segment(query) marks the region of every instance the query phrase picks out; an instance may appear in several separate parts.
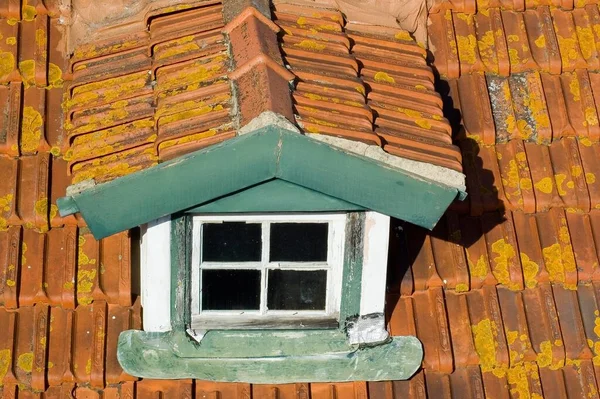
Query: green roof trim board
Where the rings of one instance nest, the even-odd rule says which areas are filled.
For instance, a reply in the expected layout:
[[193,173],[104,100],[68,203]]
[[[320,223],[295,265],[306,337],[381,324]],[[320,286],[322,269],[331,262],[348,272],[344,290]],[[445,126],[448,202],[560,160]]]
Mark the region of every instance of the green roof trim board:
[[217,200],[224,202],[225,197],[275,179],[279,179],[361,208],[373,210],[426,228],[432,229],[454,199],[464,197],[465,193],[454,187],[447,186],[390,166],[360,155],[352,154],[297,133],[270,124],[252,132],[124,177],[88,188],[58,201],[59,210],[63,216],[79,211],[96,239],[100,239],[158,218]]

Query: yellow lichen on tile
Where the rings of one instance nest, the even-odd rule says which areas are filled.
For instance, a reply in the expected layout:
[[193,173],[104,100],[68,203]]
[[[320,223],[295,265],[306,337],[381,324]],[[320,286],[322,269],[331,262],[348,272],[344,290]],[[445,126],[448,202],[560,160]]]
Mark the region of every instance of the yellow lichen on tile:
[[555,174],[555,178],[557,189],[559,195],[564,196],[567,194],[564,188],[563,189],[563,185],[567,177],[566,175],[561,173],[562,174]]
[[594,184],[596,181],[596,177],[594,173],[589,172],[585,174],[586,183],[589,184]]
[[34,21],[35,18],[37,14],[36,8],[33,6],[29,5],[27,0],[23,0],[22,5],[22,17],[23,21],[27,21],[29,22]]
[[578,102],[579,102],[581,98],[580,87],[579,81],[576,75],[573,75],[570,83],[569,84],[569,88],[570,92],[573,96],[573,101]]
[[64,82],[62,78],[62,72],[59,66],[53,63],[49,62],[48,65],[48,79],[49,87],[58,88],[62,87]]
[[475,325],[471,325],[474,341],[475,349],[479,357],[480,366],[483,372],[492,372],[502,374],[499,376],[503,376],[505,372],[497,365],[496,354],[496,349],[498,345],[497,340],[497,327],[495,323],[489,319],[485,318]]
[[165,141],[159,144],[159,151],[175,146],[201,140],[206,138],[211,137],[217,134],[217,130],[211,129],[204,132],[194,134],[180,138],[176,139],[170,140]]
[[510,277],[509,264],[516,255],[515,248],[504,239],[499,239],[492,244],[491,247],[492,252],[496,255],[493,259],[494,263],[494,267],[492,268],[492,272],[498,282],[513,290],[518,290],[519,286],[511,281]]
[[547,367],[551,370],[557,370],[564,367],[564,359],[554,359],[552,349],[553,344],[549,341],[544,341],[540,343],[540,350],[537,354],[536,361],[539,367]]
[[506,373],[507,381],[510,386],[511,397],[523,399],[542,399],[542,396],[535,392],[531,392],[530,380],[539,380],[539,374],[535,363],[531,362],[520,362],[508,369]]
[[293,45],[299,47],[306,50],[312,50],[321,51],[325,49],[326,45],[322,43],[316,42],[318,41],[307,39],[305,39],[300,42]]
[[553,186],[552,179],[548,177],[545,177],[533,185],[536,187],[534,188],[536,188],[545,194],[550,194],[552,191]]
[[585,119],[583,123],[584,127],[590,126],[594,126],[598,125],[598,117],[596,111],[594,107],[586,107],[584,113]]
[[386,72],[378,71],[374,76],[375,81],[380,82],[391,83],[395,83],[395,79],[387,74]]
[[0,351],[0,387],[4,386],[3,385],[4,378],[8,372],[11,366],[12,361],[11,350],[9,349],[3,349],[1,350]]
[[16,45],[17,42],[16,37],[7,37],[5,41],[7,45]]
[[31,153],[36,152],[40,141],[42,132],[41,129],[43,125],[43,119],[40,113],[31,106],[26,106],[23,110],[21,125],[21,131],[20,148],[22,153]]
[[30,59],[31,60],[24,60],[19,63],[19,71],[22,77],[25,88],[35,85],[35,61]]
[[31,352],[27,352],[20,355],[17,360],[17,367],[24,371],[25,372],[29,373],[32,371],[33,361],[33,353]]
[[409,32],[407,31],[402,30],[400,31],[399,31],[394,35],[395,39],[405,41],[414,41]]
[[466,292],[469,291],[469,287],[468,284],[464,283],[457,283],[455,287],[455,291],[458,293],[462,292]]
[[476,54],[477,48],[477,41],[474,35],[471,34],[466,36],[456,35],[458,51],[459,56],[461,63],[471,64],[471,65],[475,64],[477,58]]
[[593,32],[590,26],[586,27],[578,26],[577,25],[576,30],[577,39],[579,40],[579,46],[581,50],[583,57],[587,60],[591,58],[595,49],[596,45]]
[[546,44],[545,36],[542,34],[534,41],[535,45],[539,48],[545,48]]
[[91,359],[88,359],[86,363],[85,372],[87,375],[91,374],[91,372],[92,364]]
[[563,67],[573,67],[573,61],[577,60],[579,55],[579,46],[575,32],[571,36],[565,37],[558,35],[557,36],[561,58]]
[[487,267],[484,255],[481,255],[478,259],[476,263],[472,262],[468,250],[466,250],[467,254],[467,260],[469,267],[469,272],[472,278],[476,278],[483,279],[487,276],[488,272],[488,267]]
[[539,265],[530,259],[528,255],[522,252],[521,251],[520,255],[524,278],[526,287],[529,288],[534,288],[537,284],[537,276],[539,272]]
[[15,68],[15,58],[13,54],[6,51],[0,51],[0,78],[4,77],[11,73]]
[[168,58],[175,57],[180,55],[189,53],[195,51],[200,50],[200,47],[196,41],[194,41],[195,37],[193,35],[189,35],[172,41],[167,44],[172,45],[163,51],[157,51],[158,53],[156,60],[162,60]]

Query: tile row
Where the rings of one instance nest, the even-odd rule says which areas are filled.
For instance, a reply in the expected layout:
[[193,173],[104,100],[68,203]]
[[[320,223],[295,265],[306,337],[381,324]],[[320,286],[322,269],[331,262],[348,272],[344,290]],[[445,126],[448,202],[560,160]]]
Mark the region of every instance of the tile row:
[[597,4],[597,0],[441,0],[433,3],[430,9],[430,14],[451,10],[457,13],[462,13],[473,14],[478,11],[483,12],[492,8],[500,8],[504,10],[516,11],[533,10],[544,6],[566,10],[570,10],[582,8],[590,4]]
[[430,44],[436,68],[440,75],[447,78],[455,78],[461,75],[476,72],[486,72],[503,76],[507,76],[512,73],[535,71],[557,74],[582,69],[596,70],[600,68],[600,13],[597,4],[589,4],[571,11],[545,6],[525,11],[512,11],[502,8],[488,8],[475,14],[444,12],[430,15],[431,23],[429,27]]
[[578,284],[600,282],[600,271],[598,267],[600,256],[600,212],[594,210],[587,214],[566,212],[559,208],[553,208],[549,211],[531,215],[520,212],[491,212],[479,217],[461,216],[449,211],[430,235],[421,228],[406,224],[394,245],[394,263],[398,267],[396,279],[399,283],[398,288],[403,296],[440,287],[458,292],[463,292],[498,285],[514,291],[536,287],[541,284],[552,283],[574,290]]
[[390,327],[393,335],[416,335],[424,345],[423,373],[415,375],[412,380],[397,384],[405,391],[411,390],[420,384],[423,390],[423,376],[430,397],[478,397],[475,392],[485,392],[493,397],[511,397],[521,391],[521,397],[559,397],[598,397],[598,379],[600,375],[600,335],[598,331],[600,288],[597,284],[579,285],[575,291],[553,284],[544,283],[521,291],[513,291],[507,288],[488,286],[465,293],[446,291],[439,287],[390,300],[394,308],[390,317]]
[[49,387],[45,392],[38,392],[27,390],[21,390],[14,384],[5,384],[4,388],[0,387],[0,398],[15,398],[18,391],[18,399],[59,399],[75,397],[81,399],[99,399],[138,398],[143,399],[157,397],[191,399],[245,399],[249,398],[280,399],[334,399],[338,398],[351,399],[386,399],[377,390],[375,385],[364,382],[295,384],[263,385],[253,385],[241,383],[216,383],[193,380],[142,380],[138,381],[129,381],[107,387],[101,390],[73,383],[64,383],[58,386]]
[[222,7],[220,3],[208,2],[203,6],[165,15],[156,16],[149,20],[148,30],[128,40],[127,45],[117,46],[124,38],[111,38],[106,42],[80,48],[71,59],[72,80],[68,85],[68,98],[65,104],[67,133],[71,146],[63,157],[68,160],[74,183],[91,178],[101,182],[148,167],[156,163],[230,138],[234,135],[231,113],[231,91],[227,76],[229,59],[223,33]]
[[[600,128],[598,115],[600,108],[600,103],[595,100],[600,94],[600,74],[581,70],[556,75],[534,72],[513,74],[508,77],[478,73],[467,75],[448,81],[448,111],[462,118],[464,130],[459,132],[458,138],[467,137],[487,145],[505,142],[514,139],[520,139],[539,144],[547,145],[563,137],[576,137],[591,142],[597,142],[600,138]],[[468,112],[474,108],[477,112]]]
[[463,159],[463,166],[466,176],[467,191],[469,195],[466,201],[454,203],[454,209],[474,215],[479,215],[484,212],[499,209],[521,210],[527,213],[543,212],[552,207],[566,208],[570,212],[586,212],[600,207],[599,184],[597,177],[600,172],[598,152],[600,144],[574,138],[565,138],[546,146],[516,140],[494,146],[483,146],[472,140],[464,140],[460,142]]
[[31,306],[23,306],[13,312],[0,308],[0,350],[0,389],[9,390],[11,385],[43,392],[49,387],[55,387],[65,383],[70,384],[85,384],[97,389],[103,389],[106,385],[135,380],[135,378],[125,374],[118,363],[116,350],[119,334],[124,330],[141,328],[141,321],[139,301],[132,307],[109,305],[104,301],[96,301],[91,305],[81,305],[73,310],[42,304]]
[[442,114],[442,101],[433,86],[434,76],[425,59],[426,51],[417,45],[407,32],[395,29],[344,23],[340,11],[312,8],[282,3],[275,6],[274,19],[283,32],[280,43],[285,62],[297,78],[293,99],[297,123],[307,132],[331,135],[381,146],[389,153],[411,159],[436,164],[461,171],[460,152],[452,144],[450,125]]
[[23,229],[19,226],[11,226],[5,231],[0,231],[0,306],[10,309],[37,304],[48,304],[73,310],[77,305],[88,305],[97,300],[129,307],[132,302],[132,280],[131,273],[132,244],[129,232],[120,233],[97,242],[84,228],[78,230],[76,226],[53,228],[45,234],[29,229]]

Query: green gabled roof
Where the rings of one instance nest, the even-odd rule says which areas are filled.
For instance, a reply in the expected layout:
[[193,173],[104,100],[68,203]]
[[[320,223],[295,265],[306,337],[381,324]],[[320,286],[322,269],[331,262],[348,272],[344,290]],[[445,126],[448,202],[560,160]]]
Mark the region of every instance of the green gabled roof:
[[94,186],[59,200],[58,205],[62,216],[80,211],[94,237],[99,239],[172,213],[187,210],[228,196],[275,179],[279,179],[355,206],[372,210],[432,229],[450,204],[456,197],[465,195],[456,188],[444,185],[359,155],[351,154],[303,135],[271,125],[235,138],[107,183]]

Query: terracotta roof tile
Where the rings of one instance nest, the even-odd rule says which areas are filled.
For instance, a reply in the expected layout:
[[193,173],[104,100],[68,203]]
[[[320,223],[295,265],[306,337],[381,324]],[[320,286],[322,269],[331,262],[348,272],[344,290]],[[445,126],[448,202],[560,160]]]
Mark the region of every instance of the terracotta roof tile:
[[480,71],[503,75],[537,70],[556,74],[581,68],[598,69],[598,54],[596,44],[600,38],[593,30],[593,26],[599,18],[597,4],[590,4],[577,10],[553,9],[540,5],[524,12],[503,5],[504,11],[500,11],[497,4],[489,8],[485,7],[477,14],[452,13],[448,11],[430,15],[433,27],[429,30],[436,66],[441,75],[451,78],[464,74]]

